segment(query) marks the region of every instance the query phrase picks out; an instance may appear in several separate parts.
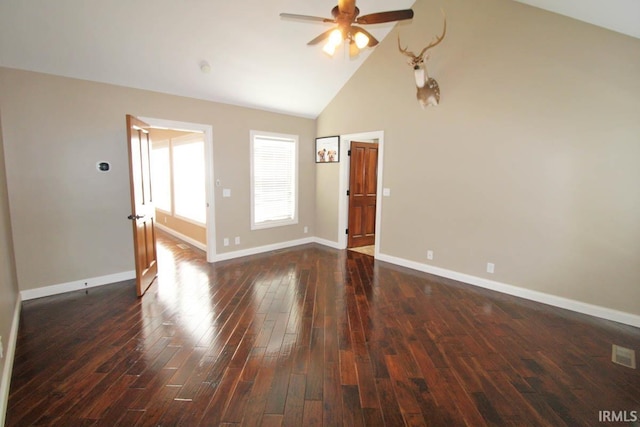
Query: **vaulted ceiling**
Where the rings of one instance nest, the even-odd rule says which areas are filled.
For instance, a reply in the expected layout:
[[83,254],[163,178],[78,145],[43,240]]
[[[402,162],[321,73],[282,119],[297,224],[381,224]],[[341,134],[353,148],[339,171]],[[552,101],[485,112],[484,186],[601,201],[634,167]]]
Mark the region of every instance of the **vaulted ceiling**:
[[[206,0],[117,0],[103,1],[69,0],[42,1],[2,0],[0,4],[0,66],[29,70],[126,86],[314,118],[318,115],[371,53],[370,48],[351,60],[341,48],[333,58],[326,57],[319,46],[310,47],[305,43],[329,28],[328,24],[280,19],[280,12],[328,17],[337,0],[256,0],[234,1]],[[550,10],[640,38],[640,2],[635,0],[523,0],[519,2]],[[411,7],[415,0],[358,0],[358,6],[363,14]],[[380,41],[388,34],[394,23],[366,26]],[[201,65],[205,60],[210,66],[210,73],[201,72]],[[434,3],[434,11],[447,4]]]

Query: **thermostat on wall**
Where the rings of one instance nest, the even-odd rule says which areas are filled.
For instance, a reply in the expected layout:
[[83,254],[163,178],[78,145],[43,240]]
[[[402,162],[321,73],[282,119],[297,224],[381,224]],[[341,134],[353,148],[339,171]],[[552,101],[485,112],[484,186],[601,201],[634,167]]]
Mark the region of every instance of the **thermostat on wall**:
[[103,172],[109,172],[110,170],[110,164],[109,162],[101,161],[96,164],[96,166],[98,171]]

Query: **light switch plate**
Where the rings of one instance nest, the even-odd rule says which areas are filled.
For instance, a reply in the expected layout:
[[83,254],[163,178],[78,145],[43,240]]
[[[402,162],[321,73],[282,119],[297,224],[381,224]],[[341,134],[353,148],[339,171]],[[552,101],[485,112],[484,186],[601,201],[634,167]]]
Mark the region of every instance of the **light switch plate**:
[[231,190],[229,189],[223,189],[223,198],[224,196],[226,198],[231,197]]

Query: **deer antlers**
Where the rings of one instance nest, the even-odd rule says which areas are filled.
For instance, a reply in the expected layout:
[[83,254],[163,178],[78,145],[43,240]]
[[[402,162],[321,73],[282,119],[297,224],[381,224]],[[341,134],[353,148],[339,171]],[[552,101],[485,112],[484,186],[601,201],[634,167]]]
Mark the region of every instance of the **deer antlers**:
[[442,42],[446,34],[446,17],[442,9],[444,20],[444,27],[441,35],[437,36],[435,40],[422,49],[419,55],[416,55],[412,52],[407,50],[407,48],[402,48],[400,41],[400,37],[398,34],[398,48],[401,53],[409,58],[408,62],[413,68],[417,91],[416,96],[418,101],[423,108],[429,105],[435,106],[439,104],[440,98],[440,93],[439,86],[436,80],[428,76],[424,62],[426,58],[425,53],[430,49]]
[[398,48],[400,52],[410,58],[409,62],[413,67],[417,66],[423,62],[425,53],[430,49],[436,46],[441,43],[445,36],[447,27],[446,16],[443,9],[442,12],[444,19],[444,26],[442,34],[438,37],[436,35],[436,40],[430,43],[430,44],[423,48],[419,55],[415,55],[413,52],[406,50],[409,48],[402,48],[400,42],[400,35],[398,35]]

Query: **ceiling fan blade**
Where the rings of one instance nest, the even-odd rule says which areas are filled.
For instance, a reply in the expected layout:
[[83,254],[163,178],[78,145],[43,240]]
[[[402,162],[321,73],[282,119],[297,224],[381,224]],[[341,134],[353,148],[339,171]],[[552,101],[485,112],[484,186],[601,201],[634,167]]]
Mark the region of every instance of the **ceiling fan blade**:
[[328,38],[334,29],[334,28],[331,29],[326,31],[307,43],[307,45],[314,45],[319,43]]
[[382,12],[365,15],[357,18],[355,22],[359,24],[367,25],[368,24],[375,24],[396,21],[412,19],[414,15],[413,9],[407,9],[405,10],[401,10]]
[[355,4],[355,0],[338,0],[338,8],[341,13],[352,15],[355,12],[356,8]]
[[318,17],[315,16],[303,15],[284,13],[280,13],[280,17],[282,18],[289,19],[293,19],[318,22],[333,23],[335,22],[334,19]]
[[374,36],[364,29],[360,27],[356,26],[352,26],[352,34],[354,34],[358,32],[362,32],[364,34],[369,38],[369,42],[366,47],[372,47],[376,46],[379,42]]

